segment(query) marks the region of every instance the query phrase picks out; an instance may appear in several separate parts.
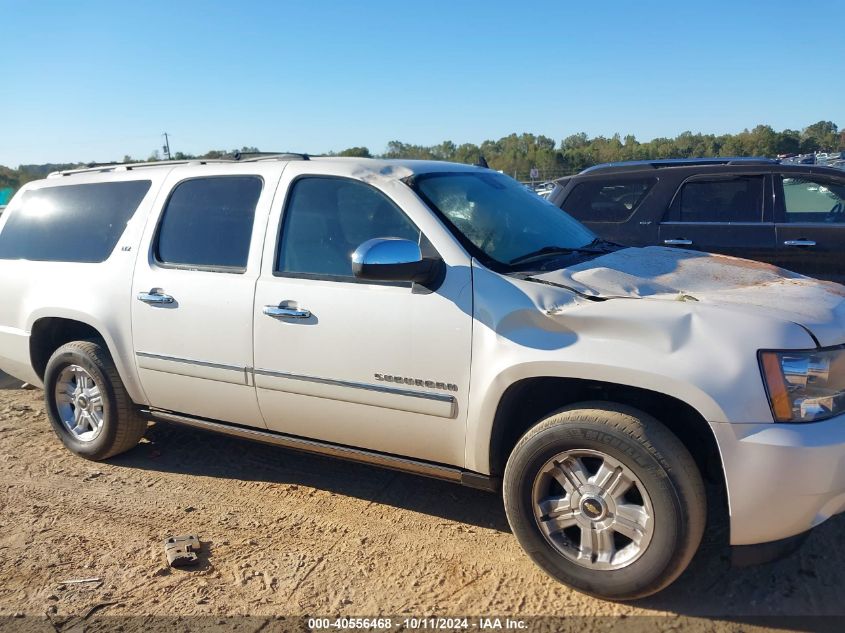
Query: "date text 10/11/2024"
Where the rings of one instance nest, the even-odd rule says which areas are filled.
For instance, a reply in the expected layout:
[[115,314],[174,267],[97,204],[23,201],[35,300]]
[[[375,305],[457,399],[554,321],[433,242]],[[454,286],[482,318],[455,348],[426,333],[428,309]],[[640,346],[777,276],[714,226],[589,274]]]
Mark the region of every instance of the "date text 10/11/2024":
[[455,618],[441,617],[405,617],[400,620],[387,617],[366,618],[362,617],[342,618],[309,618],[307,624],[309,630],[340,630],[361,629],[390,631],[394,629],[403,630],[523,630],[529,626],[525,620],[496,617]]

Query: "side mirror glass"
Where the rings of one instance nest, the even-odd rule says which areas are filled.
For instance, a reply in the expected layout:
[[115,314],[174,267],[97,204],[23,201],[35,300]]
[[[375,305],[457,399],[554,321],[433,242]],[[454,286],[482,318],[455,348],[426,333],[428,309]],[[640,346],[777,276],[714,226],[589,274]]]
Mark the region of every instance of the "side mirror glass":
[[428,283],[437,275],[440,260],[424,259],[418,244],[412,241],[398,238],[377,238],[366,241],[357,248],[352,255],[352,270],[356,278],[374,281]]

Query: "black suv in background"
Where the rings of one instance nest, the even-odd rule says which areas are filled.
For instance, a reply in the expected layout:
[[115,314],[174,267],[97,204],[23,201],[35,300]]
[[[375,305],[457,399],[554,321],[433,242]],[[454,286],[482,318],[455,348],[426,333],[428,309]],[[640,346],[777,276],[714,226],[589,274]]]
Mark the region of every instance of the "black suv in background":
[[838,169],[806,165],[786,165],[770,159],[726,158],[721,159],[664,160],[610,163],[591,167],[576,175],[558,180],[549,200],[582,222],[604,239],[630,246],[664,245],[724,254],[767,262],[808,276],[845,283],[845,172]]

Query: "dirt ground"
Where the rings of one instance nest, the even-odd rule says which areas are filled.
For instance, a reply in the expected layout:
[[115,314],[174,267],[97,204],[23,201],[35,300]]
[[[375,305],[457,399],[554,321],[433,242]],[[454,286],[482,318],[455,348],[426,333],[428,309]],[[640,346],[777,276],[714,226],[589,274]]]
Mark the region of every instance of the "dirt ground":
[[[509,530],[499,496],[424,478],[307,455],[162,424],[151,426],[141,446],[104,464],[85,461],[66,452],[49,427],[39,390],[23,390],[7,379],[0,387],[0,621],[13,615],[38,616],[56,626],[101,605],[97,614],[118,615],[398,615],[661,615],[669,622],[692,615],[707,623],[741,623],[746,616],[845,615],[845,551],[842,540],[845,517],[836,518],[816,529],[800,552],[779,563],[737,570],[729,565],[724,526],[710,529],[692,567],[667,591],[638,603],[616,604],[584,596],[549,579],[522,552]],[[162,541],[171,534],[197,533],[205,545],[200,564],[193,570],[170,570],[164,560]],[[62,585],[62,580],[100,577],[102,582]]]

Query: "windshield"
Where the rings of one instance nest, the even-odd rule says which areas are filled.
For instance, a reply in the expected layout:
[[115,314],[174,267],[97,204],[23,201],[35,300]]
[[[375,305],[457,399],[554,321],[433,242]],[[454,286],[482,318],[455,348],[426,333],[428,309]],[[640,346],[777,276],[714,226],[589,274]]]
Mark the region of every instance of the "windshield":
[[492,171],[452,172],[422,174],[414,177],[410,183],[415,192],[419,195],[452,226],[465,246],[486,265],[506,270],[539,257],[582,249],[596,243],[595,235],[573,218],[508,176]]

